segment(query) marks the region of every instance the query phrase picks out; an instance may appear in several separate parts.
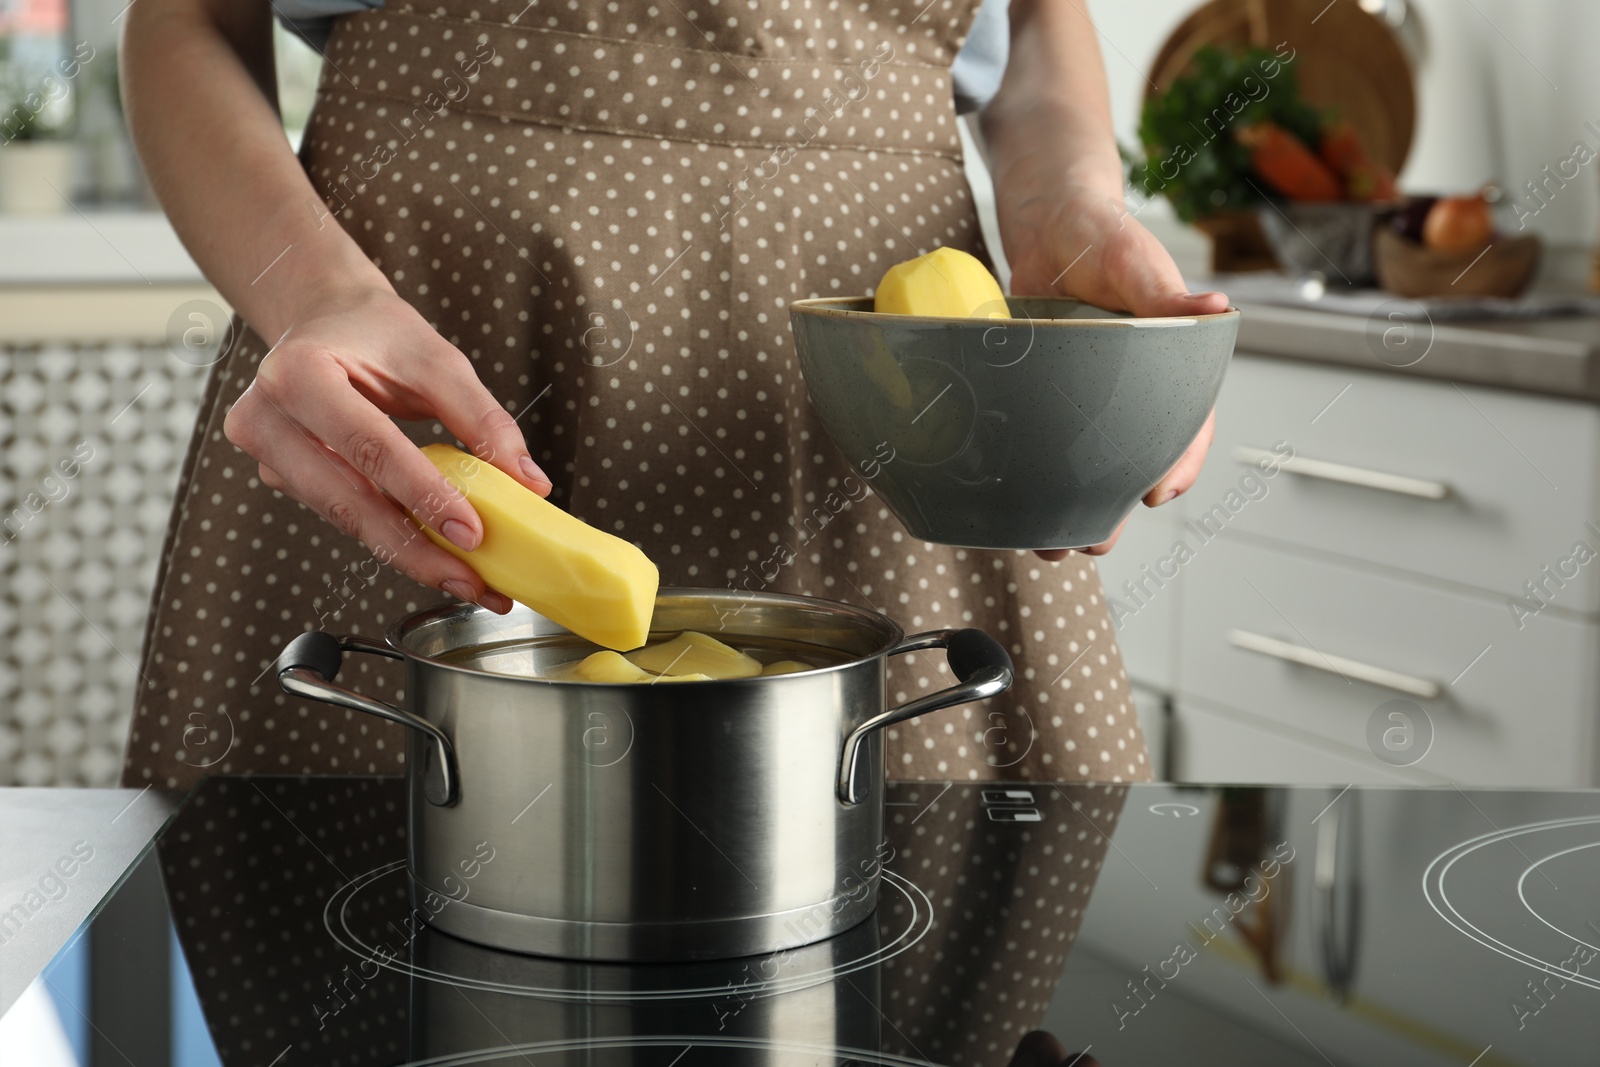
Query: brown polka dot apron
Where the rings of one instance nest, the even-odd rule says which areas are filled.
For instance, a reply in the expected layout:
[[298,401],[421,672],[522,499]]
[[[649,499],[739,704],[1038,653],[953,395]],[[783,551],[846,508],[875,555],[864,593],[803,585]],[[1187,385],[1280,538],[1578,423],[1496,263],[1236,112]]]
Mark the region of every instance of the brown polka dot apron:
[[[903,778],[1125,780],[1149,777],[1143,744],[1093,562],[955,549],[913,541],[870,492],[871,457],[840,457],[809,406],[792,349],[786,309],[795,298],[868,292],[889,265],[941,244],[982,252],[956,131],[948,69],[976,6],[973,0],[859,0],[848,9],[820,0],[609,0],[449,0],[344,16],[334,28],[302,159],[332,213],[433,327],[470,357],[487,388],[519,419],[533,454],[555,483],[551,499],[590,523],[643,545],[668,584],[773,589],[871,605],[913,631],[953,625],[980,626],[1003,640],[1019,668],[1014,689],[998,700],[936,713],[889,730],[890,775]],[[312,627],[379,637],[400,616],[439,599],[256,478],[256,464],[223,437],[223,417],[254,376],[265,346],[247,331],[215,368],[187,459],[151,615],[124,781],[178,789],[207,773],[396,773],[403,762],[401,727],[285,697],[267,668],[289,638]],[[888,695],[897,703],[951,682],[940,654],[923,651],[891,660]],[[347,683],[370,696],[401,702],[402,670],[387,660],[352,656]],[[447,439],[437,424],[407,427],[416,442]]]

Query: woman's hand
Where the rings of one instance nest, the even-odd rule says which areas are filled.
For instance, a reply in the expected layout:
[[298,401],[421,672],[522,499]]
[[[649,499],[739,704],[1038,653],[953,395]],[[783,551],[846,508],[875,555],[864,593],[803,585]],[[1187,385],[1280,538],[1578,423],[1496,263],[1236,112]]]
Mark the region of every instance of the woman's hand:
[[[1111,125],[1108,90],[1095,30],[1082,0],[1010,0],[1010,54],[1000,89],[980,116],[995,183],[1002,243],[1012,269],[1011,290],[1018,294],[1063,294],[1106,308],[1146,316],[1208,314],[1226,309],[1226,297],[1219,293],[1187,294],[1181,275],[1164,247],[1124,207],[1121,163]],[[1186,491],[1195,481],[1212,438],[1213,413],[1182,458],[1145,494],[1144,503],[1155,507]],[[1120,526],[1107,543],[1081,550],[1094,556],[1110,550],[1121,531]],[[1068,555],[1062,550],[1038,553],[1054,561]]]
[[479,382],[469,361],[396,295],[383,274],[336,221],[289,146],[276,112],[271,0],[143,0],[126,10],[120,71],[129,123],[150,181],[187,249],[221,293],[272,348],[224,424],[228,438],[259,461],[263,482],[305,503],[416,581],[503,613],[512,606],[462,562],[429,541],[409,520],[413,517],[469,551],[483,538],[480,517],[390,419],[437,419],[471,449],[538,493],[548,493],[550,482],[533,462],[512,418]]
[[427,525],[464,550],[473,551],[483,539],[482,522],[472,507],[391,420],[437,419],[469,449],[541,495],[549,493],[550,481],[533,461],[514,419],[479,381],[468,358],[434,331],[413,308],[385,286],[368,285],[331,294],[306,309],[262,361],[255,379],[226,417],[227,438],[260,462],[260,478],[267,485],[305,503],[346,534],[364,541],[380,562],[391,563],[414,580],[501,613],[511,610],[511,600],[487,587],[471,568],[425,538],[407,516]]
[[[1120,197],[1112,198],[1081,185],[1042,189],[1036,196],[1013,202],[1000,221],[1012,270],[1011,286],[1013,293],[1032,295],[1064,294],[1104,308],[1127,311],[1140,316],[1210,315],[1227,309],[1227,296],[1217,292],[1189,293],[1166,248],[1135,218],[1125,210]],[[1156,507],[1187,491],[1197,479],[1213,437],[1214,411],[1184,454],[1142,499],[1147,506]],[[1126,520],[1106,543],[1081,550],[1087,555],[1101,555],[1112,549]],[[1044,559],[1059,560],[1069,554],[1065,549],[1039,553]]]

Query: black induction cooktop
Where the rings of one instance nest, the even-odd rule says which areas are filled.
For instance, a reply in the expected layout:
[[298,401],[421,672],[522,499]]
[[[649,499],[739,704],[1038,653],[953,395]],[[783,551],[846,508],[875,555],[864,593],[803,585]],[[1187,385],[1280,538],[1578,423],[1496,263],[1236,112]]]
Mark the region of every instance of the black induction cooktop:
[[[889,786],[888,863],[876,917],[833,940],[760,958],[693,964],[587,964],[500,952],[430,931],[406,887],[404,790],[400,779],[216,778],[198,787],[87,933],[128,947],[94,957],[118,976],[93,978],[97,1042],[132,1047],[150,1021],[133,1008],[155,983],[192,984],[198,1038],[168,1042],[169,1058],[136,1067],[467,1064],[689,1067],[948,1064],[1032,1067],[1115,1065],[1556,1065],[1594,1062],[1600,1044],[1600,793],[1441,790],[904,783]],[[137,947],[162,941],[109,928],[122,898],[144,891],[155,903],[144,923],[176,930],[176,980]]]

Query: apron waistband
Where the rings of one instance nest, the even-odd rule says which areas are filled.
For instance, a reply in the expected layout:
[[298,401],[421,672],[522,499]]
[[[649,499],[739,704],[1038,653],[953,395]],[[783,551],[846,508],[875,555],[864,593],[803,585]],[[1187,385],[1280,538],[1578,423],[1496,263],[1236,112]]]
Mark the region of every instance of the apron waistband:
[[781,149],[850,149],[961,158],[948,66],[907,61],[891,35],[839,43],[841,53],[824,57],[729,55],[707,41],[708,48],[394,10],[379,10],[342,16],[330,37],[320,92],[336,96],[349,90],[400,104],[389,123],[407,141],[443,110],[565,128],[655,139]]

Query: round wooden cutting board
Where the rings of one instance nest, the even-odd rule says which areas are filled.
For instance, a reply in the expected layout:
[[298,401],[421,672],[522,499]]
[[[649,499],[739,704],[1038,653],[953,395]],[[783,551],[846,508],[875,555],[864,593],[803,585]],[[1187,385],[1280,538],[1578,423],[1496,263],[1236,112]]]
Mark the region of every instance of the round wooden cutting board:
[[1409,152],[1416,120],[1416,95],[1411,65],[1398,39],[1384,22],[1364,11],[1355,0],[1212,0],[1185,18],[1158,52],[1151,71],[1145,97],[1165,90],[1188,66],[1197,50],[1207,45],[1247,45],[1275,49],[1285,41],[1294,51],[1301,96],[1315,107],[1331,110],[1352,123],[1372,157],[1398,174]]

